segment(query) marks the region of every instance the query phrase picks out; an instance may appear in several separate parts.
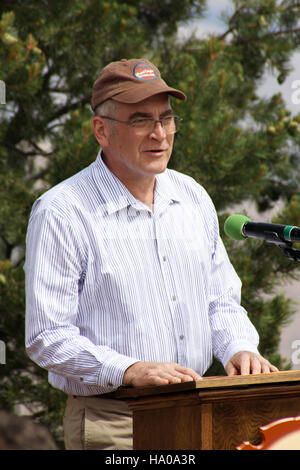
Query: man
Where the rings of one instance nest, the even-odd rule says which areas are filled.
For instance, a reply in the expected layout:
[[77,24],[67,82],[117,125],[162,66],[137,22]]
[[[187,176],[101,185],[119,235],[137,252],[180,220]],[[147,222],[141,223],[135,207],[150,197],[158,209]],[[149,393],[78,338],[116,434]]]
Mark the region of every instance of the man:
[[48,370],[50,383],[68,394],[65,422],[65,439],[67,449],[130,449],[132,445],[132,425],[131,414],[125,403],[114,399],[111,393],[121,385],[132,386],[162,385],[200,379],[211,363],[213,355],[221,361],[229,375],[270,372],[278,370],[259,354],[257,333],[240,304],[240,282],[228,258],[219,235],[216,212],[206,191],[191,178],[167,168],[180,119],[171,111],[170,96],[183,101],[186,97],[182,92],[166,85],[156,67],[148,61],[132,59],[113,63],[104,68],[93,87],[92,101],[94,134],[101,147],[98,157],[92,165],[45,193],[34,205],[28,227],[26,261],[25,265],[27,309],[26,345],[28,353],[33,360]]

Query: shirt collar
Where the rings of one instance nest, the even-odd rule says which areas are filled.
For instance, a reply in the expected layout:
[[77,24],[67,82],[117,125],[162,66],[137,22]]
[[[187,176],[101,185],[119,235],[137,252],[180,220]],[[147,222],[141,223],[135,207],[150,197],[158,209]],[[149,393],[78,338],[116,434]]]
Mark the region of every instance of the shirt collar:
[[179,196],[175,186],[170,177],[170,170],[166,169],[166,171],[157,175],[156,174],[155,193],[157,194],[162,198],[166,200],[168,199],[171,202],[178,202],[182,201],[182,197],[180,195]]
[[[94,169],[93,173],[95,181],[100,188],[105,201],[107,214],[111,214],[127,207],[127,206],[131,206],[138,210],[145,210],[146,206],[142,202],[135,198],[127,188],[112,171],[111,172],[102,159],[102,150],[100,150],[96,160],[94,163]],[[169,171],[168,169],[163,173],[156,175],[155,189],[154,194],[154,203],[162,202],[166,203],[179,202],[182,200],[175,191],[175,187],[172,183],[172,181],[169,176]]]

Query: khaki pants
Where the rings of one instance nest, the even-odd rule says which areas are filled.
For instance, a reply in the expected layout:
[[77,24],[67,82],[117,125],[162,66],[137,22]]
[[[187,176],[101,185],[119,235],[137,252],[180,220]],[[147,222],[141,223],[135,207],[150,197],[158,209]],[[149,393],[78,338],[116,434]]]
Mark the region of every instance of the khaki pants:
[[67,450],[132,450],[133,446],[132,441],[132,413],[125,402],[118,400],[98,397],[68,396],[64,419],[64,428],[65,446]]

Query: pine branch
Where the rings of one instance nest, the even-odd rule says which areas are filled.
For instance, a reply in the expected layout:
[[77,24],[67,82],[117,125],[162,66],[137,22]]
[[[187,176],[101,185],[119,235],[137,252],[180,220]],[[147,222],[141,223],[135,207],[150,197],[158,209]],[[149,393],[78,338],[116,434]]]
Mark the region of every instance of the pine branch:
[[28,142],[32,145],[33,145],[36,150],[36,151],[31,150],[31,151],[26,152],[18,147],[7,142],[4,142],[0,144],[1,145],[9,150],[11,150],[15,151],[23,157],[28,158],[28,157],[37,156],[44,156],[46,157],[52,154],[52,152],[48,152],[48,153],[42,150],[38,145],[31,141]]
[[[241,5],[235,12],[231,18],[230,21],[231,23],[233,19],[234,19],[239,15],[241,11],[247,7],[247,3],[246,3],[242,5]],[[222,40],[235,29],[233,25],[232,27],[227,30],[226,32],[219,36],[218,37],[219,40]]]
[[51,152],[47,152],[41,149],[41,148],[37,143],[32,140],[29,140],[30,145],[31,145],[37,150],[39,155],[47,157],[51,155],[53,153]]
[[65,94],[69,93],[70,90],[68,89],[52,88],[45,88],[44,91],[51,93],[51,92],[56,93],[61,93]]
[[22,156],[23,157],[27,158],[28,157],[35,156],[39,155],[37,153],[32,151],[26,152],[7,142],[3,142],[2,145],[4,147],[8,149],[8,150],[12,150],[16,152]]
[[39,179],[42,179],[49,171],[49,169],[47,167],[39,172],[34,174],[29,175],[31,176],[26,177],[26,182],[30,182],[35,181]]
[[73,110],[90,102],[90,96],[89,96],[82,99],[71,104],[66,105],[61,108],[54,113],[49,117],[48,122],[51,122],[59,118]]
[[264,37],[269,36],[274,36],[282,34],[288,34],[296,32],[299,32],[300,30],[300,28],[295,28],[297,29],[279,30],[281,31],[270,32],[270,33],[265,35]]

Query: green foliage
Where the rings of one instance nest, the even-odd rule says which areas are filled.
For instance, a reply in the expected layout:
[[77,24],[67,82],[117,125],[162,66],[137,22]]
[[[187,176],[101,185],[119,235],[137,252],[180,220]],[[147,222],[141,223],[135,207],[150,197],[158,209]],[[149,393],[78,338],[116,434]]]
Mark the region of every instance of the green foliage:
[[[273,219],[275,223],[300,224],[299,173],[294,169],[299,167],[300,116],[292,116],[279,93],[268,99],[258,98],[256,91],[267,70],[272,70],[280,84],[287,78],[291,54],[299,47],[300,34],[297,25],[300,7],[292,0],[257,0],[250,2],[234,0],[235,11],[227,20],[228,30],[220,36],[212,35],[203,39],[179,40],[176,35],[178,26],[201,15],[205,9],[205,0],[128,0],[124,1],[80,0],[52,1],[20,0],[2,0],[0,7],[0,79],[6,84],[6,105],[0,105],[0,337],[7,345],[7,364],[0,367],[0,405],[10,409],[20,402],[27,405],[37,420],[46,423],[57,440],[61,443],[61,422],[65,396],[48,385],[46,372],[31,362],[24,352],[24,277],[23,268],[26,227],[32,203],[41,192],[85,167],[95,159],[99,147],[92,133],[90,105],[91,87],[100,69],[109,62],[124,58],[145,57],[156,63],[168,83],[185,91],[189,99],[185,103],[173,102],[174,109],[184,120],[183,130],[176,136],[175,149],[170,163],[173,168],[191,175],[207,188],[219,212],[221,232],[230,257],[243,282],[243,303],[261,336],[260,352],[281,368],[290,367],[278,353],[281,329],[293,315],[293,307],[289,300],[275,290],[283,279],[298,278],[298,265],[285,258],[277,247],[256,241],[234,242],[225,237],[222,228],[230,206],[247,200],[254,201],[262,212],[283,200],[286,208]],[[209,374],[225,373],[220,365],[215,362]]]

